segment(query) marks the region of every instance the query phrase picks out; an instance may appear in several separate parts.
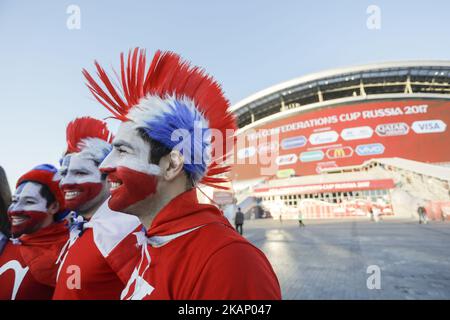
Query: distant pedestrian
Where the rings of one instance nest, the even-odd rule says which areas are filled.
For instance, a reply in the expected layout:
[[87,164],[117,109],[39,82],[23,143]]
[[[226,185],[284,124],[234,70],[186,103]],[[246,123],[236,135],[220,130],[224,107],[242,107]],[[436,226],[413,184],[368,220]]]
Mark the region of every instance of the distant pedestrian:
[[381,211],[380,208],[376,207],[374,208],[373,209],[373,222],[374,220],[377,224],[380,220],[380,215]]
[[448,209],[447,207],[443,208],[445,207],[441,207],[441,218],[444,223],[447,219],[448,213]]
[[282,215],[280,212],[279,219],[280,223],[282,223]]
[[418,208],[419,222],[419,224],[427,224],[427,219],[426,208],[423,206],[421,204]]
[[303,215],[301,210],[299,210],[298,215],[299,228],[300,227],[305,227],[305,224],[303,222]]
[[374,222],[372,221],[376,221],[374,219],[374,211],[372,206],[371,205],[369,209],[370,221]]
[[242,212],[240,207],[238,207],[238,211],[236,212],[235,219],[235,227],[238,232],[242,235],[243,233],[244,215],[243,212]]

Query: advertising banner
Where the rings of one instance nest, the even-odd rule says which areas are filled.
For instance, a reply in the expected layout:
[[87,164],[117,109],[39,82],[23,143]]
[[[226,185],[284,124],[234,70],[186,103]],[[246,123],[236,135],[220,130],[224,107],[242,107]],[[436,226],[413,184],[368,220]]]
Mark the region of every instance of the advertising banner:
[[450,100],[412,99],[408,100],[380,101],[329,107],[309,111],[263,125],[246,131],[239,136],[236,146],[237,158],[232,168],[232,179],[237,180],[253,179],[266,176],[286,177],[288,172],[292,175],[298,176],[319,174],[322,170],[336,167],[358,165],[371,158],[398,157],[429,163],[450,161],[450,149],[448,145],[450,134],[448,127],[450,120]]

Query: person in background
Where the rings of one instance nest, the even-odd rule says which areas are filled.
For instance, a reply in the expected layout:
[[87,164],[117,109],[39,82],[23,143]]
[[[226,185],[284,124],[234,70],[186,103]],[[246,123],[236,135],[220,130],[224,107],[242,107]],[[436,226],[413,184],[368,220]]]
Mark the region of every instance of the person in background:
[[422,205],[421,204],[418,208],[419,222],[419,224],[427,224],[427,219],[426,210],[424,206]]
[[0,300],[51,300],[56,282],[57,264],[59,254],[69,237],[69,232],[66,222],[58,220],[59,213],[64,212],[64,197],[59,188],[59,182],[57,178],[57,169],[51,165],[45,164],[36,167],[19,178],[12,200],[7,212],[11,227],[11,237],[0,252]]
[[442,207],[440,208],[441,214],[441,218],[444,223],[447,219],[448,213],[448,207]]
[[0,247],[1,245],[2,239],[8,239],[10,235],[9,227],[9,223],[7,215],[7,209],[11,202],[11,194],[9,186],[6,175],[4,169],[0,166]]
[[303,222],[303,214],[301,210],[302,209],[299,209],[298,214],[299,227],[305,227],[305,224]]
[[243,233],[244,215],[243,212],[242,212],[240,207],[238,207],[238,211],[236,212],[235,219],[235,227],[238,232],[242,235]]
[[[89,117],[80,117],[70,122],[67,127],[66,134],[67,148],[61,161],[60,176],[61,174],[60,188],[64,194],[66,207],[77,214],[76,222],[70,230],[71,236],[65,251],[61,253],[61,261],[57,275],[57,282],[53,298],[55,300],[118,300],[133,269],[133,257],[139,258],[140,252],[136,245],[138,231],[142,228],[138,219],[132,216],[110,210],[107,204],[110,186],[106,180],[106,176],[99,171],[98,167],[102,160],[110,153],[112,136],[105,122]],[[71,283],[77,274],[79,280],[76,284]],[[77,265],[77,269],[72,268]]]

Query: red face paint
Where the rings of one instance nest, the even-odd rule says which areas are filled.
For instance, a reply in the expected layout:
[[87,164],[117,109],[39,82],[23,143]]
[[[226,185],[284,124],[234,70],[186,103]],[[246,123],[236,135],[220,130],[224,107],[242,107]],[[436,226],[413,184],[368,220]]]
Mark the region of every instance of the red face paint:
[[45,219],[51,215],[47,212],[35,211],[9,211],[7,212],[11,227],[11,232],[14,237],[18,237],[23,234],[30,234],[38,230],[41,226]]
[[120,166],[114,169],[108,168],[101,169],[102,173],[108,174],[108,180],[111,184],[111,197],[108,203],[111,210],[126,212],[126,208],[148,197],[156,192],[157,182],[157,176],[147,174],[124,167]]
[[60,187],[63,192],[65,197],[65,208],[76,211],[83,205],[89,201],[93,199],[102,191],[103,184],[101,183],[86,182],[88,183],[76,184],[65,184]]

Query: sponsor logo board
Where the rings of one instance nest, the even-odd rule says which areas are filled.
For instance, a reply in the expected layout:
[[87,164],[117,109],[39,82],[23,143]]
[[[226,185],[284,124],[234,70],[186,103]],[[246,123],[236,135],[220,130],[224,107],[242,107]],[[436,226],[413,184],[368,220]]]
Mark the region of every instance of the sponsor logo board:
[[288,165],[293,164],[297,162],[297,155],[295,154],[290,154],[286,155],[278,156],[276,159],[276,164],[279,166],[284,165]]
[[319,150],[315,151],[311,151],[303,152],[300,154],[300,161],[303,162],[308,162],[319,161],[323,159],[324,158],[324,154],[323,151]]
[[310,143],[313,145],[318,145],[323,144],[332,143],[337,141],[339,137],[338,133],[335,131],[326,131],[324,132],[310,134],[312,135],[309,138]]
[[284,139],[282,140],[281,145],[282,149],[286,150],[291,149],[302,147],[306,145],[307,141],[306,137],[304,136],[296,136],[298,137],[293,137]]
[[351,140],[366,139],[372,137],[373,133],[373,129],[369,126],[362,126],[360,127],[347,128],[343,130],[342,129],[341,136],[342,138],[347,141]]
[[295,175],[295,170],[293,169],[285,169],[277,171],[276,176],[279,178],[287,178]]
[[411,126],[412,130],[416,133],[420,134],[431,133],[438,133],[445,132],[446,128],[447,125],[441,120],[427,120],[423,121],[415,121]]
[[398,122],[400,123],[394,123],[380,124],[376,126],[375,131],[376,132],[378,136],[382,137],[389,136],[399,136],[408,134],[409,130],[409,125],[403,122]]
[[351,157],[353,154],[353,150],[351,147],[347,146],[343,147],[341,147],[331,148],[326,151],[326,154],[329,159],[334,159]]
[[384,153],[385,149],[384,145],[380,143],[372,143],[374,144],[370,144],[358,145],[355,150],[358,155],[361,156],[377,155],[382,154]]
[[338,166],[335,161],[330,161],[326,162],[318,163],[316,167],[316,173],[320,174],[321,173],[326,169],[337,168]]

